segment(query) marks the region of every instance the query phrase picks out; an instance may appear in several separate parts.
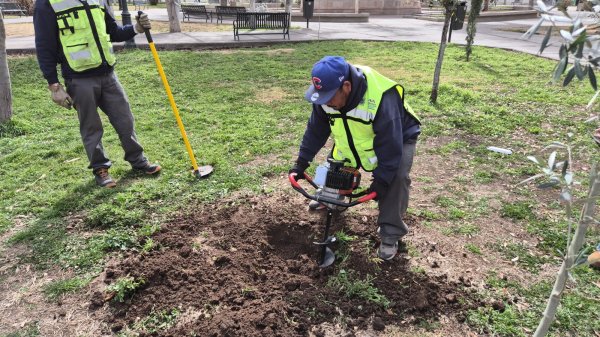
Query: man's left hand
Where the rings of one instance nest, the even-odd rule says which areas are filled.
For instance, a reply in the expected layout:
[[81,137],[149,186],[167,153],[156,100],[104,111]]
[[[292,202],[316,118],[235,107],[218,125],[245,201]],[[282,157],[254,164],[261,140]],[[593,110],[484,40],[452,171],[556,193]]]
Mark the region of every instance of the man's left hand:
[[136,19],[135,29],[137,33],[143,33],[146,29],[150,30],[151,28],[151,24],[147,14],[143,13],[144,14],[138,15],[134,18]]
[[386,194],[387,194],[388,188],[387,184],[386,184],[382,182],[377,179],[374,179],[369,188],[370,193],[371,192],[376,192],[377,194],[377,198],[376,196],[375,200],[380,200],[384,199]]

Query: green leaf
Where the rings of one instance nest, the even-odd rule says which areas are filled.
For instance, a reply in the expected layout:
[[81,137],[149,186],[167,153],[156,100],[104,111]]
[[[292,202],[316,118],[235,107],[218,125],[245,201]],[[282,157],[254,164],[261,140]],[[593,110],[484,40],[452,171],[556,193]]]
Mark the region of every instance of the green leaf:
[[539,162],[537,158],[533,156],[527,156],[527,160],[528,159],[533,162],[539,165]]
[[553,81],[555,82],[559,80],[561,75],[564,73],[568,59],[568,57],[564,57],[566,58],[562,58],[555,69],[555,71],[553,77]]
[[547,46],[549,40],[551,36],[553,26],[550,26],[546,34],[545,35],[541,45],[541,47],[539,51],[539,54],[541,54]]
[[574,77],[576,72],[575,67],[574,65],[568,72],[563,82],[563,86],[567,86],[571,81]]
[[569,185],[571,185],[573,182],[573,174],[571,172],[567,172],[564,176],[565,182]]
[[594,90],[596,91],[598,90],[597,85],[596,77],[595,75],[592,67],[588,65],[588,77],[591,85]]
[[568,166],[569,166],[569,163],[567,159],[565,162],[564,160],[562,167],[562,171],[561,173],[563,177],[566,175]]
[[564,44],[562,44],[559,50],[559,53],[560,59],[563,59],[568,57],[566,45]]
[[567,189],[560,194],[560,198],[561,200],[566,202],[570,202],[572,198],[571,195],[571,194]]
[[571,33],[565,30],[560,30],[560,33],[562,37],[566,40],[570,42],[574,40],[574,39]]
[[574,65],[575,73],[578,79],[581,80],[583,79],[585,75],[581,66],[580,61],[576,59],[574,63]]
[[552,181],[544,183],[538,185],[537,187],[541,189],[543,189],[553,187],[559,184],[559,182],[557,181]]
[[573,43],[576,44],[578,46],[577,50],[575,54],[575,57],[581,59],[583,56],[583,50],[585,45],[584,41],[585,37],[585,33],[578,37],[577,40]]
[[550,154],[548,161],[548,168],[551,170],[555,169],[554,168],[557,153],[558,152],[554,151]]
[[544,18],[540,18],[536,24],[530,28],[529,27],[528,31],[521,36],[522,39],[528,39],[532,36],[537,32],[544,21],[545,21]]

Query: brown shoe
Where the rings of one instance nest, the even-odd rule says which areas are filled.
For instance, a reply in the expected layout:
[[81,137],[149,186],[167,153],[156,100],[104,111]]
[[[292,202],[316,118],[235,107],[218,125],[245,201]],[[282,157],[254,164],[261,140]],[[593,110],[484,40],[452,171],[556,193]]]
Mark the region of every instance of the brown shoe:
[[151,164],[147,162],[145,166],[141,167],[132,167],[136,170],[138,170],[144,172],[145,174],[152,175],[159,173],[161,170],[161,166],[157,164]]
[[99,168],[93,171],[97,185],[103,187],[112,188],[116,186],[116,183],[109,174],[108,172],[108,168]]

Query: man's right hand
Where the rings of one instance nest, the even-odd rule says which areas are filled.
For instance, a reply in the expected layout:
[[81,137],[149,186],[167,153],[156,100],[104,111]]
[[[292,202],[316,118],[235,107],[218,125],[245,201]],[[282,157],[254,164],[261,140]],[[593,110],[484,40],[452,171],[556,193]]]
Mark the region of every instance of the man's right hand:
[[309,163],[305,160],[299,157],[296,161],[295,165],[289,170],[288,174],[295,173],[296,173],[296,180],[300,180],[305,178],[304,173],[304,172],[309,165]]
[[144,33],[146,29],[149,30],[151,29],[151,24],[147,14],[145,13],[140,14],[142,15],[136,15],[135,18],[136,19],[135,30],[138,33]]
[[72,109],[72,99],[64,89],[64,87],[59,83],[49,84],[48,88],[51,92],[51,97],[53,101],[58,105],[63,107],[67,109]]

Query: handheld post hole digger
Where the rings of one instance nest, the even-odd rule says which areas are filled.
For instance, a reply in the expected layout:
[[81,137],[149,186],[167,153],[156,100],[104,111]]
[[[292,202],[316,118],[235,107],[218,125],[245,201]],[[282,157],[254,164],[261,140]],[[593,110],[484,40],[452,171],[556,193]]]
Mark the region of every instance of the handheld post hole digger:
[[360,182],[360,172],[355,168],[344,166],[344,162],[328,158],[327,163],[317,168],[314,181],[308,174],[304,173],[304,177],[315,190],[315,194],[309,194],[298,182],[296,173],[290,173],[289,178],[291,184],[293,188],[307,198],[321,203],[327,207],[327,217],[324,234],[322,242],[313,242],[321,248],[319,260],[319,266],[323,268],[331,265],[335,259],[335,255],[329,246],[337,241],[335,236],[330,236],[329,233],[333,212],[340,212],[348,208],[365,202],[373,199],[377,197],[376,192],[370,192],[366,190],[356,193],[353,192],[358,189]]

